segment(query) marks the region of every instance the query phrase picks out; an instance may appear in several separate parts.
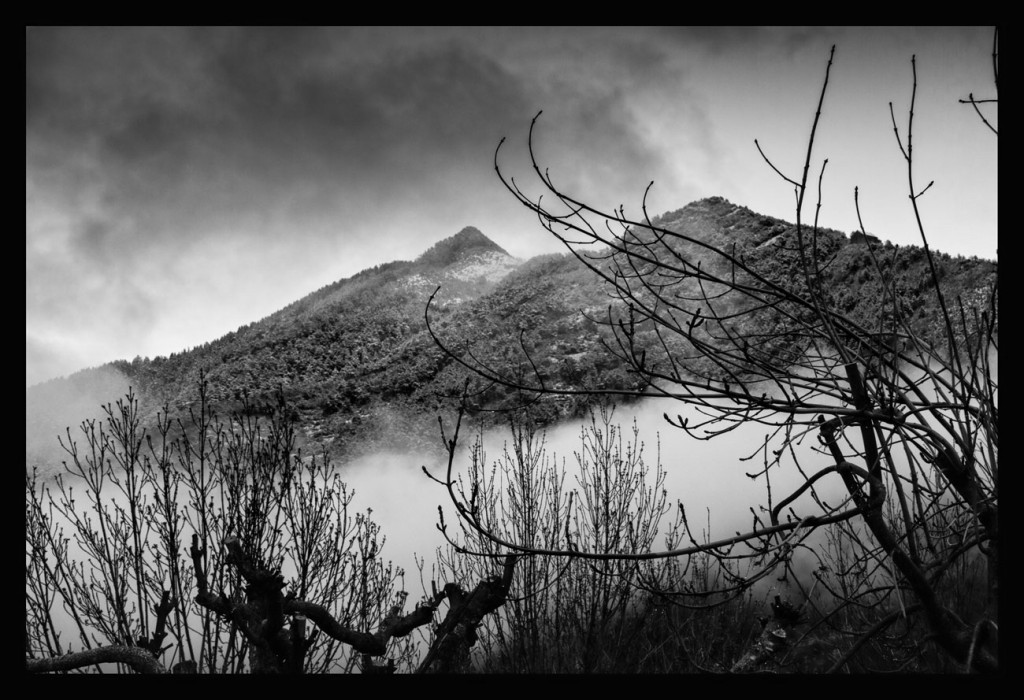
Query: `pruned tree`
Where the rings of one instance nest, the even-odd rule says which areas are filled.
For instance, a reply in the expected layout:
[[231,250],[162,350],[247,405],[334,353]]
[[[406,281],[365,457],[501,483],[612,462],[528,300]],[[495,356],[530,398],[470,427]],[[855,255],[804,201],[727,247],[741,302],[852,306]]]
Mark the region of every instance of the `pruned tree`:
[[[569,392],[624,398],[668,397],[691,407],[691,417],[665,415],[665,421],[696,439],[717,439],[744,425],[761,425],[768,431],[762,450],[767,498],[746,531],[712,541],[699,539],[684,520],[685,542],[672,548],[609,552],[561,531],[543,543],[496,526],[467,496],[451,493],[460,521],[501,553],[569,558],[591,562],[711,556],[725,565],[745,559],[750,568],[724,586],[739,592],[767,573],[790,568],[799,547],[816,557],[814,580],[801,582],[820,628],[849,637],[831,666],[838,671],[868,645],[877,645],[891,669],[903,667],[933,645],[958,668],[974,671],[998,670],[998,459],[997,290],[995,284],[969,298],[950,298],[944,286],[942,265],[929,247],[921,201],[933,183],[920,187],[914,159],[914,112],[918,81],[916,59],[911,59],[911,92],[905,127],[889,104],[897,148],[904,157],[910,206],[915,214],[938,320],[936,333],[911,322],[896,261],[905,251],[881,246],[860,227],[883,298],[874,313],[857,315],[841,305],[826,273],[837,252],[836,239],[818,226],[827,159],[817,165],[813,154],[836,48],[831,48],[800,173],[785,174],[754,141],[765,162],[795,193],[795,225],[777,230],[771,246],[756,248],[665,226],[648,215],[645,191],[639,217],[628,217],[624,207],[606,212],[563,190],[541,163],[533,141],[540,114],[531,123],[527,148],[543,196],[530,196],[500,165],[501,142],[495,154],[495,169],[504,186],[586,267],[605,282],[613,301],[596,321],[608,331],[606,346],[642,380],[642,390],[592,386]],[[568,393],[551,383],[520,341],[523,356],[516,375],[478,361],[469,347],[450,347],[431,325],[429,302],[425,321],[436,343],[483,381],[509,387],[534,402]],[[769,478],[783,469],[796,470],[803,480],[790,494],[773,494]],[[825,500],[821,488],[839,484],[845,497],[838,503]],[[957,582],[975,580],[982,596],[960,595]],[[464,493],[477,494],[484,484],[480,474]],[[805,436],[816,436],[818,444],[812,451],[801,447]],[[862,208],[857,189],[852,193],[859,217]],[[750,670],[758,664],[738,663],[734,670]],[[805,214],[817,190],[813,217]]]
[[[244,409],[223,424],[209,405],[205,380],[200,379],[199,402],[190,413],[191,421],[172,424],[163,412],[153,436],[142,425],[134,393],[105,408],[106,420],[82,423],[82,446],[68,432],[62,442],[70,459],[52,482],[39,477],[35,469],[26,475],[26,668],[31,672],[130,670],[145,673],[286,673],[442,671],[462,649],[452,639],[471,645],[478,619],[503,603],[508,584],[504,577],[482,581],[467,595],[457,581],[445,584],[406,613],[402,571],[383,558],[385,539],[369,514],[352,511],[353,494],[324,455],[307,458],[295,449],[293,429],[283,400],[267,421]],[[423,663],[410,633],[435,622],[435,614],[445,599],[450,605]]]

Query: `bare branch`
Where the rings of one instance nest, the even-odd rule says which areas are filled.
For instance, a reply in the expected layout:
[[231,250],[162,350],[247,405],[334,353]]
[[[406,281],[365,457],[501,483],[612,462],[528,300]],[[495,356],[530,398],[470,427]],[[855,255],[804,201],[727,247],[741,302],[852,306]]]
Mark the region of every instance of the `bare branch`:
[[136,672],[146,674],[162,674],[168,672],[153,656],[149,651],[138,647],[120,646],[104,646],[67,654],[63,656],[45,659],[26,659],[26,670],[30,673],[41,673],[64,672],[104,663],[124,664]]

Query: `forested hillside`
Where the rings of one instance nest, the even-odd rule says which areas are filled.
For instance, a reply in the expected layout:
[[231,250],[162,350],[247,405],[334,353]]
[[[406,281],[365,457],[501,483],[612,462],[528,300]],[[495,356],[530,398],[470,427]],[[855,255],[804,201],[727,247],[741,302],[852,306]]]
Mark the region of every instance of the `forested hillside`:
[[[222,413],[239,409],[246,396],[254,412],[268,411],[282,391],[306,443],[325,444],[337,458],[384,450],[438,450],[436,416],[453,410],[453,399],[470,378],[473,407],[499,407],[519,400],[501,386],[488,386],[445,354],[428,334],[423,318],[429,297],[440,287],[430,309],[432,327],[448,348],[460,353],[469,350],[481,362],[513,377],[518,372],[538,373],[550,387],[561,389],[597,387],[640,391],[644,388],[602,344],[611,337],[602,323],[621,320],[604,283],[570,254],[540,256],[524,262],[512,257],[475,228],[468,228],[429,249],[415,261],[396,261],[374,267],[316,291],[273,314],[204,345],[165,357],[120,360],[27,389],[28,465],[53,462],[56,435],[66,427],[68,413],[50,410],[65,394],[114,401],[123,391],[106,392],[120,374],[136,392],[148,421],[166,404],[174,415],[194,404],[200,372],[208,378],[211,396]],[[923,249],[897,246],[875,238],[822,229],[814,244],[832,260],[825,269],[825,287],[841,311],[883,333],[892,316],[892,292],[901,310],[924,337],[938,337],[937,312]],[[714,196],[659,217],[656,225],[730,250],[770,278],[788,282],[800,276],[795,231],[792,223],[761,215]],[[937,255],[945,297],[973,302],[990,293],[996,279],[996,262]],[[547,422],[580,414],[589,399],[560,396],[545,404],[540,414]],[[895,287],[888,291],[883,282],[890,271],[897,271]],[[683,253],[699,260],[702,247],[690,244]],[[652,331],[646,336],[654,359],[659,351]],[[741,335],[753,337],[759,329],[737,327]],[[713,368],[693,363],[692,371],[709,373]],[[668,348],[684,358],[686,348]]]

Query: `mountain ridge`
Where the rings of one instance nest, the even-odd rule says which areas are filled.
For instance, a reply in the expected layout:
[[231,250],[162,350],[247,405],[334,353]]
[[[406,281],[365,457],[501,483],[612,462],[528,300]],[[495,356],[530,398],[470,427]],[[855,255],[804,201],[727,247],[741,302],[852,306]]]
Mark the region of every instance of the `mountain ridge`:
[[[108,393],[118,386],[132,386],[149,421],[166,404],[173,413],[185,412],[195,402],[200,372],[208,379],[211,397],[221,414],[245,407],[254,412],[269,411],[277,391],[287,399],[304,439],[311,444],[326,444],[340,458],[387,448],[426,452],[438,448],[436,416],[453,410],[449,397],[458,393],[471,376],[433,343],[422,321],[427,301],[440,286],[431,309],[432,324],[452,348],[470,348],[485,362],[512,368],[523,341],[552,385],[570,389],[598,386],[636,390],[639,386],[623,365],[600,348],[606,330],[590,319],[606,313],[609,299],[602,283],[570,253],[539,256],[524,261],[513,257],[475,228],[470,226],[437,243],[414,260],[383,263],[327,285],[265,317],[203,345],[165,357],[116,361],[47,383],[46,390],[27,389],[27,436],[34,420],[44,422],[51,439],[79,421],[46,412],[33,404],[58,402],[61,388],[87,387],[108,392],[95,403],[117,400]],[[656,217],[656,224],[711,243],[736,245],[738,252],[781,278],[792,273],[793,258],[783,243],[794,235],[794,225],[713,196]],[[830,272],[838,303],[847,313],[870,321],[879,311],[871,299],[882,294],[865,245],[841,232],[822,229],[819,244],[836,256]],[[922,251],[875,240],[883,257],[908,278],[908,307],[925,329],[933,320],[925,300],[928,280]],[[995,263],[938,255],[949,289],[974,293],[995,280]],[[587,404],[584,399],[562,398],[545,405],[551,422],[580,414]],[[478,385],[475,401],[497,407],[512,399],[501,388]],[[28,440],[27,463],[45,459],[39,441]]]

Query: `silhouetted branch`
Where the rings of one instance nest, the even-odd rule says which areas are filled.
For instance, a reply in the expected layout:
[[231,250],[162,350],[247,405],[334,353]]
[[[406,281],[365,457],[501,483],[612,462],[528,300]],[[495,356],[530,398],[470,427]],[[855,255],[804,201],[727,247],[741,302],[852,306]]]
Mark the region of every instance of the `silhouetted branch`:
[[119,646],[105,646],[71,653],[63,656],[46,659],[26,659],[26,670],[30,673],[41,673],[64,672],[104,663],[113,663],[124,664],[136,672],[146,674],[162,674],[168,672],[153,656],[148,650],[139,647]]

